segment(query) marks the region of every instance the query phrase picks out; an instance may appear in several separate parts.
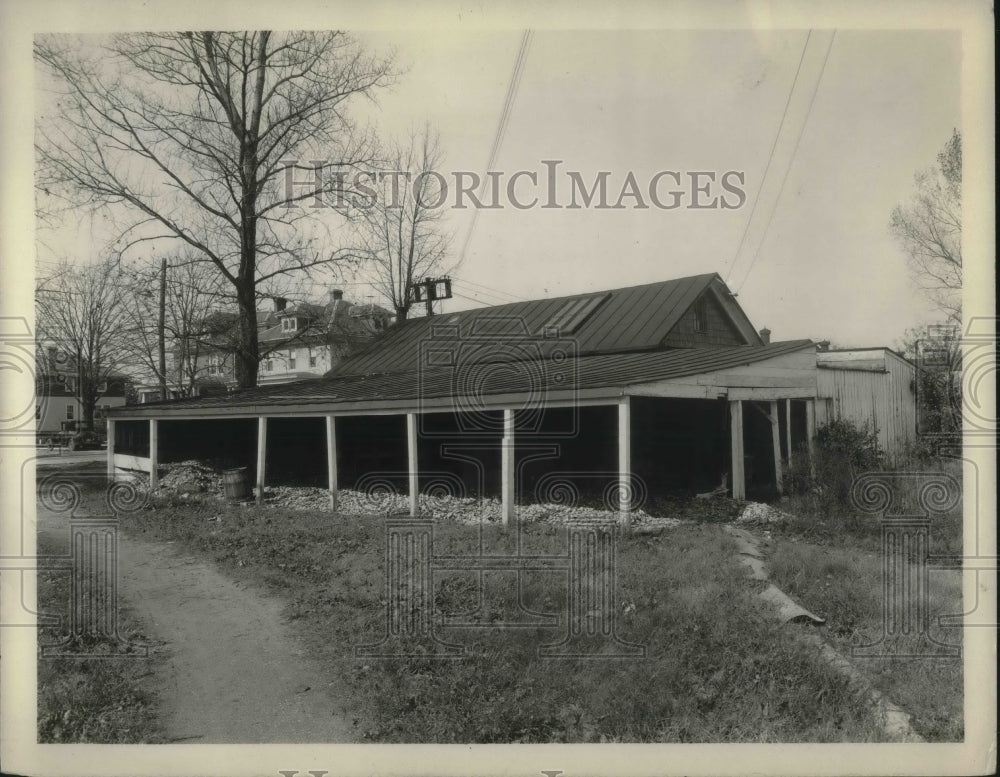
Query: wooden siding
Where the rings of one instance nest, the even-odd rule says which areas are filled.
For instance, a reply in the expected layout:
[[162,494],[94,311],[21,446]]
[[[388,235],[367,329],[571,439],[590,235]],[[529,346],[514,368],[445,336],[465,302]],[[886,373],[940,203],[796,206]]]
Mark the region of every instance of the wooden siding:
[[747,364],[680,377],[631,385],[626,390],[628,394],[644,396],[663,396],[712,398],[725,395],[730,398],[767,400],[788,397],[811,397],[816,395],[817,385],[814,345],[806,340],[797,350]]
[[706,293],[703,296],[706,307],[707,327],[705,331],[698,331],[696,327],[695,305],[690,306],[663,341],[665,347],[717,347],[743,345],[746,341],[734,326],[713,295]]
[[[916,398],[914,388],[915,371],[913,366],[904,360],[887,353],[884,358],[885,371],[852,368],[849,364],[822,367],[817,370],[819,397],[828,399],[823,418],[818,419],[819,423],[842,417],[859,425],[867,421],[877,429],[879,442],[891,460],[898,460],[904,452],[906,444],[913,441],[916,435]],[[870,353],[864,360],[869,361],[874,357]]]

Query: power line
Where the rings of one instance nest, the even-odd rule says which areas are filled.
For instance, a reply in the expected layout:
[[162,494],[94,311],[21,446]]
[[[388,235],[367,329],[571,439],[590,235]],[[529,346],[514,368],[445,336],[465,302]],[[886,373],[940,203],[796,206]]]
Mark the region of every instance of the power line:
[[825,56],[808,105],[807,110],[784,175],[780,185],[778,194],[773,204],[760,241],[744,277],[736,291],[737,294],[748,279],[764,244],[771,224],[781,198],[789,174],[794,164],[795,157],[809,119],[813,105],[819,89],[832,48],[837,30],[833,31]]
[[[518,52],[511,75],[486,167],[486,173],[490,172],[494,166],[499,149],[505,136],[510,114],[519,86],[524,63],[530,46],[532,31],[528,28],[523,34]],[[466,234],[459,257],[459,264],[464,261],[466,253],[478,219],[479,209],[474,206],[469,228]],[[479,197],[481,201],[488,175],[484,175],[479,187]]]
[[494,306],[498,305],[515,304],[510,301],[498,298],[485,292],[459,285],[459,289],[463,289],[467,293],[463,296],[473,295],[478,301],[482,301]]
[[464,285],[474,287],[483,290],[491,295],[500,298],[509,298],[513,301],[527,301],[527,299],[503,290],[492,287],[466,279],[460,278],[454,278],[454,280]]
[[735,268],[736,261],[742,249],[756,210],[765,181],[773,159],[776,148],[784,126],[790,104],[799,76],[810,39],[812,30],[809,30],[806,37],[795,74],[788,94],[779,126],[773,142],[763,174],[740,240],[729,266],[726,277],[727,284],[729,277]]

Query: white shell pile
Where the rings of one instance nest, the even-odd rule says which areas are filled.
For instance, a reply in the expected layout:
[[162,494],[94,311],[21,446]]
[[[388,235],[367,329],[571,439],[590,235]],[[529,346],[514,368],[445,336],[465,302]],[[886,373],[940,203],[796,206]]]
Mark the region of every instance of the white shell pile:
[[[482,523],[499,524],[502,519],[502,507],[499,499],[492,497],[481,498],[431,494],[421,494],[418,501],[420,515],[471,525]],[[523,523],[566,525],[577,521],[589,525],[596,521],[614,523],[618,515],[611,511],[581,505],[577,506],[555,503],[518,504],[515,515]],[[221,470],[199,461],[185,461],[165,465],[166,473],[160,477],[160,490],[174,493],[185,487],[197,486],[204,490],[204,496],[223,497]],[[385,492],[368,493],[342,488],[338,493],[338,513],[346,515],[383,516],[391,512],[403,512],[409,509],[409,497],[404,494]],[[264,503],[296,510],[324,511],[329,509],[329,491],[316,487],[266,486]],[[684,522],[676,518],[652,516],[640,509],[632,512],[631,519],[633,528],[652,530],[674,527]]]
[[764,503],[752,502],[748,502],[736,519],[736,523],[764,525],[787,522],[793,519],[791,515]]

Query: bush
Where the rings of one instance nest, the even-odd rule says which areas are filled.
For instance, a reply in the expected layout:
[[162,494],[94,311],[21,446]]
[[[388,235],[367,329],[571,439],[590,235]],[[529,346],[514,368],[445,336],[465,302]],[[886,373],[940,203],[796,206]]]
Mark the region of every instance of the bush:
[[829,513],[849,506],[851,490],[854,480],[859,474],[881,468],[884,460],[884,453],[878,444],[877,431],[868,421],[860,426],[846,419],[837,419],[818,428],[816,435],[813,467],[806,452],[793,456],[793,465],[786,470],[785,480],[790,491],[811,495],[815,502],[814,506],[823,513]]

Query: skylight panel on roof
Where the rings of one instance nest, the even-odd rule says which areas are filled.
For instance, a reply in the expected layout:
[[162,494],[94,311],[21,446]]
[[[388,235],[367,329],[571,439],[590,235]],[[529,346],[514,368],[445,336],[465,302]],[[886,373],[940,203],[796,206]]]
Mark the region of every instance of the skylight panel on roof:
[[571,334],[604,302],[609,298],[610,294],[606,293],[601,295],[579,298],[567,301],[549,320],[543,327],[543,333],[550,334],[557,334],[561,336]]

